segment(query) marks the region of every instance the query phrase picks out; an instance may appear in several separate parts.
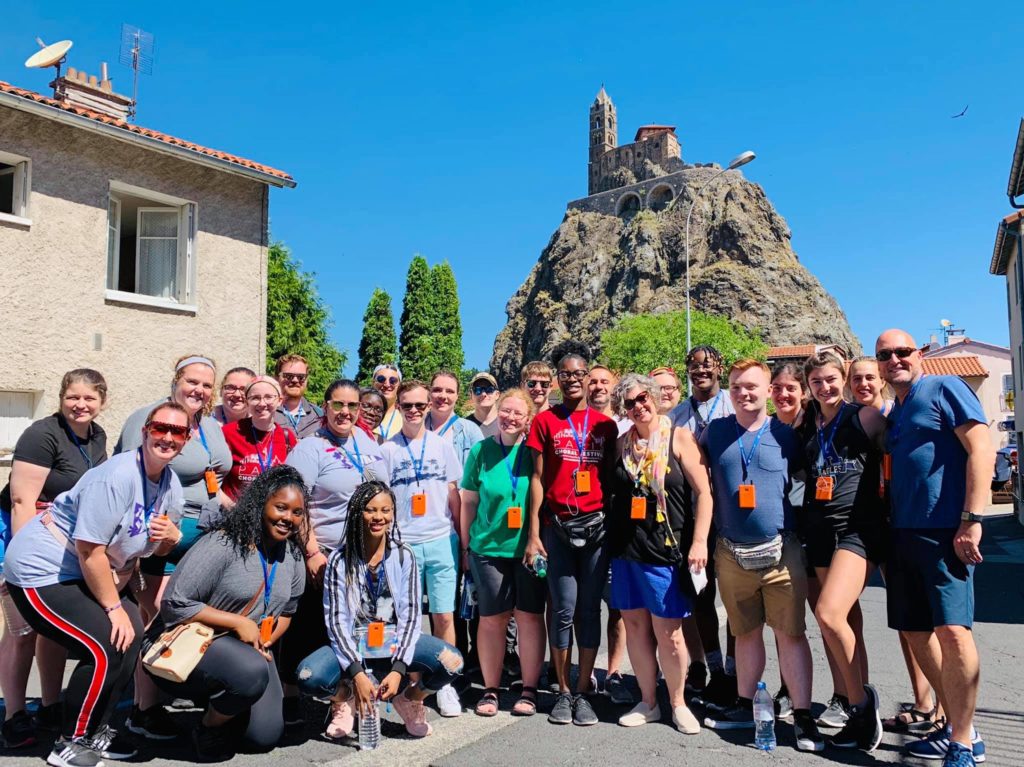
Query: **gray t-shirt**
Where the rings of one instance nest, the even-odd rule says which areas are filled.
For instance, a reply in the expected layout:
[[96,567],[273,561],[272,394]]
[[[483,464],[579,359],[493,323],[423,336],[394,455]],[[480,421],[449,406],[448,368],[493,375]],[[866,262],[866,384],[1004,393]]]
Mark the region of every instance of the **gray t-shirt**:
[[[384,465],[380,446],[360,429],[353,429],[352,436],[346,441],[331,440],[319,434],[302,439],[288,456],[286,463],[299,471],[311,496],[309,515],[318,543],[330,549],[336,549],[341,545],[344,535],[349,501],[356,487],[364,481],[373,480],[388,482],[387,472]],[[362,474],[357,466],[357,462],[362,463]]]
[[681,426],[692,432],[695,438],[699,438],[709,422],[718,418],[734,414],[734,409],[728,392],[720,389],[719,393],[707,402],[696,402],[693,397],[688,397],[682,400],[670,413],[674,426]]
[[229,612],[240,613],[258,591],[261,595],[246,616],[256,621],[265,614],[275,617],[294,614],[305,585],[306,573],[303,561],[294,557],[289,545],[279,546],[267,563],[268,572],[276,559],[278,563],[270,593],[269,604],[265,610],[263,586],[264,576],[260,555],[255,551],[243,558],[237,552],[223,531],[217,530],[199,538],[182,559],[171,576],[161,601],[161,616],[168,627],[189,621],[206,606]]
[[52,521],[68,540],[68,546],[62,545],[43,522],[43,516],[36,516],[14,536],[5,556],[4,572],[8,581],[23,588],[34,588],[83,579],[80,560],[74,549],[74,541],[104,544],[112,570],[123,570],[133,559],[150,556],[160,543],[149,540],[149,519],[165,513],[176,523],[180,520],[182,499],[181,485],[174,473],[165,469],[158,485],[146,480],[144,489],[138,450],[114,456],[100,466],[85,473],[74,487],[56,498],[50,510]]
[[[199,423],[202,433],[189,440],[175,459],[171,462],[170,467],[180,480],[185,501],[196,507],[202,506],[210,499],[205,480],[206,469],[212,466],[220,484],[232,465],[231,453],[223,436],[220,424],[210,416],[203,416]],[[139,409],[132,413],[125,422],[114,452],[121,453],[135,449],[142,444],[142,427],[148,414],[158,405],[169,400],[163,399]],[[202,438],[207,442],[205,447]]]
[[[462,475],[462,466],[451,444],[430,431],[424,431],[424,437],[407,442],[404,434],[400,432],[381,446],[384,463],[388,473],[388,483],[395,494],[397,503],[396,518],[403,542],[422,543],[450,535],[454,532],[452,517],[448,502],[448,484],[460,482]],[[412,497],[419,493],[426,494],[426,513],[422,516],[412,516]]]

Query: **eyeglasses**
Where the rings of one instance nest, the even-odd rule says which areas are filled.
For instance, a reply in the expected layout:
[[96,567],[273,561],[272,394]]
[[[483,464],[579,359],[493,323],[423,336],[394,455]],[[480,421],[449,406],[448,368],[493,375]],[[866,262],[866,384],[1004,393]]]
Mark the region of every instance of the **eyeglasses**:
[[875,357],[880,362],[889,362],[894,355],[902,360],[911,356],[918,349],[910,347],[900,347],[893,349],[882,349],[877,351]]
[[360,407],[360,403],[356,402],[346,402],[331,400],[327,402],[327,404],[333,412],[341,412],[344,410],[354,412],[358,411]]
[[265,395],[252,395],[247,398],[247,402],[254,405],[262,403],[274,403],[278,398],[278,394],[267,394]]
[[151,436],[157,437],[168,434],[177,440],[184,441],[188,437],[190,428],[189,426],[170,424],[165,422],[153,421],[147,425],[147,429]]
[[518,412],[507,408],[503,408],[498,411],[500,415],[509,420],[520,421],[524,420],[527,416],[525,413]]
[[361,403],[360,406],[362,410],[368,413],[373,413],[380,414],[384,412],[384,408],[380,406],[376,405],[372,405]]
[[648,392],[642,392],[633,399],[626,398],[623,402],[624,407],[627,412],[634,409],[635,405],[639,404],[644,405],[649,401],[650,397]]
[[227,384],[222,387],[222,393],[231,394],[235,394],[239,393],[244,392],[246,387],[237,385]]
[[574,379],[578,381],[581,381],[589,375],[589,371],[585,369],[576,369],[578,370],[566,371],[567,370],[558,371],[557,376],[559,380],[568,381],[566,380]]
[[478,396],[490,394],[494,394],[497,390],[494,386],[487,385],[485,386],[474,386],[473,391],[474,395]]
[[391,376],[377,375],[375,379],[377,383],[381,383],[382,384],[387,383],[393,386],[399,384],[399,380],[396,376]]
[[525,382],[528,389],[539,388],[546,390],[550,388],[552,382],[532,379]]
[[284,380],[290,382],[299,383],[303,383],[308,379],[308,374],[288,373],[282,373],[280,377]]
[[406,402],[399,404],[399,408],[405,412],[410,412],[414,410],[421,413],[426,411],[429,406],[427,402]]
[[664,394],[673,394],[678,391],[680,387],[676,385],[662,385],[659,390]]

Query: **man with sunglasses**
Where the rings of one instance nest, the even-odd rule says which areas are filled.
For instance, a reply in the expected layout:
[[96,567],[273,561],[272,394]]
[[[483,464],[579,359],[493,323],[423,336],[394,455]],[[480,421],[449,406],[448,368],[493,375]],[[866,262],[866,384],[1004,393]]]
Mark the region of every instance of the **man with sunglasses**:
[[[882,377],[891,385],[897,397],[889,417],[883,473],[891,503],[891,545],[886,576],[889,627],[904,632],[924,672],[942,704],[949,724],[906,748],[911,755],[961,767],[984,760],[985,745],[972,725],[977,698],[980,666],[972,631],[974,606],[973,567],[983,561],[979,549],[982,534],[981,513],[987,504],[995,454],[988,433],[987,420],[975,393],[957,376],[923,376],[923,355],[908,332],[892,328],[878,336],[875,353]],[[940,654],[931,638],[937,637]]]
[[536,361],[531,361],[522,368],[520,380],[521,385],[528,393],[536,409],[536,415],[549,409],[550,405],[549,396],[552,384],[552,375],[551,370],[547,363]]
[[308,384],[308,361],[299,354],[287,354],[276,360],[275,373],[282,390],[282,400],[276,411],[274,420],[278,424],[294,431],[299,439],[315,434],[322,424],[323,410],[304,397]]
[[474,413],[467,417],[470,421],[479,426],[484,438],[491,437],[497,434],[499,430],[497,416],[497,401],[500,392],[496,380],[490,373],[481,372],[476,374],[470,382],[471,400],[474,406]]
[[[402,540],[412,548],[418,566],[422,592],[427,593],[434,634],[453,646],[456,641],[454,616],[460,543],[458,534],[460,510],[459,484],[462,477],[462,465],[451,444],[427,428],[425,422],[430,403],[430,391],[423,381],[406,380],[397,389],[397,402],[403,421],[401,431],[381,446],[384,467],[396,499],[395,527]],[[451,685],[446,685],[437,692],[438,709],[443,716],[457,716],[462,712],[458,695]]]

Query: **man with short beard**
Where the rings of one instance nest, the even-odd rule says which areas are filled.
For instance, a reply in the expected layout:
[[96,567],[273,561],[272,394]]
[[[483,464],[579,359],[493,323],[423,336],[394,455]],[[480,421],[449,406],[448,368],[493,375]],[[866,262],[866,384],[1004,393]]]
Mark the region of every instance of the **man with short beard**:
[[274,372],[282,391],[282,399],[274,417],[275,423],[292,430],[299,439],[315,434],[321,425],[323,410],[304,397],[308,384],[308,374],[309,368],[307,360],[299,354],[287,354],[278,359]]

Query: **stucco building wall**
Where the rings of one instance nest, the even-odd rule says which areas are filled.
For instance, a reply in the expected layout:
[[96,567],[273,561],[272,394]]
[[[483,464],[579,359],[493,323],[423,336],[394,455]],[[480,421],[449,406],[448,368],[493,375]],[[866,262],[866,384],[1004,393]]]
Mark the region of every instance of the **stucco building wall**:
[[[104,373],[111,395],[101,421],[113,443],[127,414],[167,392],[175,358],[194,351],[212,356],[223,370],[239,364],[261,370],[265,361],[265,298],[268,189],[264,184],[14,110],[0,108],[0,150],[31,159],[30,228],[0,221],[0,345],[5,361],[0,367],[0,391],[35,391],[34,418],[55,411],[60,377],[74,367],[92,367]],[[111,180],[197,203],[195,312],[123,304],[106,298],[107,210]],[[0,463],[0,482],[6,482],[6,469]]]

